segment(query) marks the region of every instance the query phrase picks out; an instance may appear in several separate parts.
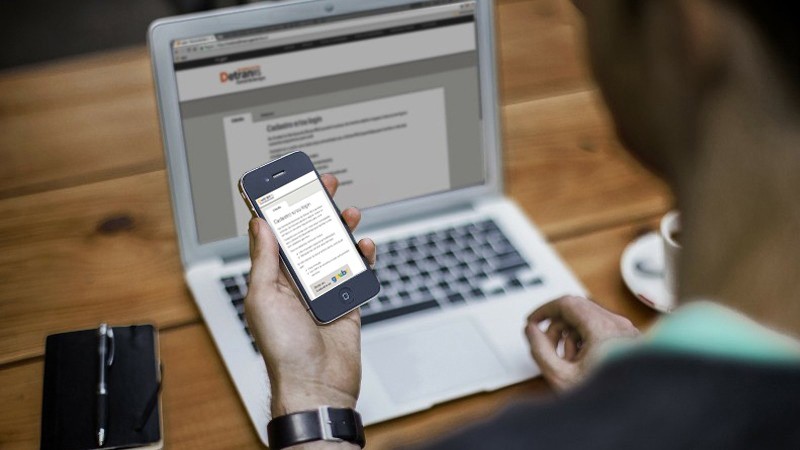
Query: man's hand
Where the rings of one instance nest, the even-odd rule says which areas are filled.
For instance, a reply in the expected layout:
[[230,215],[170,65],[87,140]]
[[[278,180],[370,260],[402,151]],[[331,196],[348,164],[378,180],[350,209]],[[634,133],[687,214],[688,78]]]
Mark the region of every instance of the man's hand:
[[[591,362],[588,357],[601,343],[614,338],[632,338],[638,336],[639,332],[627,318],[609,312],[586,298],[566,296],[544,305],[530,315],[525,329],[530,345],[531,353],[546,380],[555,388],[561,390],[571,387],[584,379],[589,371]],[[549,328],[544,332],[539,328],[541,321],[550,320]],[[564,350],[563,358],[556,352],[560,342],[563,342]]]
[[[265,360],[271,383],[272,395],[271,409],[273,417],[299,411],[314,409],[324,405],[354,408],[359,393],[361,376],[360,333],[360,312],[356,310],[329,325],[318,326],[309,315],[279,263],[279,247],[272,231],[263,219],[252,219],[250,223],[250,251],[252,262],[249,288],[245,306],[248,323]],[[376,248],[372,240],[364,239],[357,244],[370,263],[374,265]],[[361,219],[360,211],[350,207],[341,214],[352,231]],[[322,182],[331,195],[335,193],[338,182],[332,175],[322,175]]]

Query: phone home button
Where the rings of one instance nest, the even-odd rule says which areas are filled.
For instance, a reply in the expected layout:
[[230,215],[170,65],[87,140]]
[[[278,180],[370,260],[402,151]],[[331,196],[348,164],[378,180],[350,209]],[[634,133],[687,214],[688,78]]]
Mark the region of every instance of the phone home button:
[[345,287],[342,287],[338,292],[340,298],[343,302],[344,303],[350,303],[353,301],[354,297],[353,291],[349,288]]

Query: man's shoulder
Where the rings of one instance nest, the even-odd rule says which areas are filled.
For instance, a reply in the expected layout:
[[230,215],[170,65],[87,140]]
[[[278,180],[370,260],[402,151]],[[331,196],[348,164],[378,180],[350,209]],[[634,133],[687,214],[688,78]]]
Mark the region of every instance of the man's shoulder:
[[433,448],[496,448],[625,449],[724,448],[729,449],[770,448],[800,448],[800,432],[793,420],[800,415],[800,365],[770,365],[651,351],[638,351],[626,356],[599,366],[597,372],[578,388],[554,400],[519,402],[493,419],[442,442],[445,446]]

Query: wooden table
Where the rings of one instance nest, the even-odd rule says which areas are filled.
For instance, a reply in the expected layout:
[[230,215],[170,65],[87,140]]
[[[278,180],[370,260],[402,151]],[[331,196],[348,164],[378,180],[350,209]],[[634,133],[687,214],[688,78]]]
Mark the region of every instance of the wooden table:
[[[152,322],[161,330],[165,380],[163,395],[166,442],[170,448],[212,449],[257,447],[258,440],[182,278],[170,207],[148,57],[144,48],[134,48],[0,73],[0,393],[0,449],[38,447],[44,341],[46,334],[95,326],[103,320],[116,324]],[[627,242],[652,227],[659,216],[669,209],[672,201],[664,186],[632,161],[620,148],[601,98],[587,74],[579,19],[567,0],[498,0],[498,15],[507,191],[541,228],[598,302],[644,326],[656,316],[625,291],[618,269],[620,255]],[[501,390],[454,401],[414,415],[367,428],[371,448],[383,448],[436,436],[460,424],[498,410],[514,398],[550,393],[543,381],[538,379]]]

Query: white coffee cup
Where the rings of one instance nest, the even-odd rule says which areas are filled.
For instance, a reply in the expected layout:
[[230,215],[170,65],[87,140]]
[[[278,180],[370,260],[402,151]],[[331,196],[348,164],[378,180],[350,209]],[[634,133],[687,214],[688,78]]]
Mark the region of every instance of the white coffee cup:
[[665,285],[670,294],[676,294],[678,283],[678,262],[681,246],[676,240],[676,236],[680,234],[681,229],[680,220],[680,213],[677,211],[671,211],[662,218],[660,225],[660,235],[663,243],[664,263],[664,275]]

